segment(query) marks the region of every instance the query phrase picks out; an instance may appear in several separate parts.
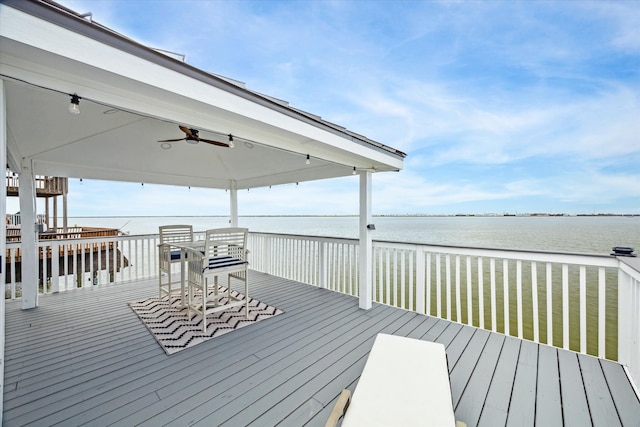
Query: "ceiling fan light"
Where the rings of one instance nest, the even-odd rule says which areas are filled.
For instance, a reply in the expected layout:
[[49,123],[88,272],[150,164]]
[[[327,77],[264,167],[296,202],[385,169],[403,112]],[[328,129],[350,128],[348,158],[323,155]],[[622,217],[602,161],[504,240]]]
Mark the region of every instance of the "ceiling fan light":
[[71,101],[68,108],[70,113],[74,115],[76,115],[80,114],[80,110],[79,106],[80,98],[77,94],[73,94],[72,96],[71,94]]

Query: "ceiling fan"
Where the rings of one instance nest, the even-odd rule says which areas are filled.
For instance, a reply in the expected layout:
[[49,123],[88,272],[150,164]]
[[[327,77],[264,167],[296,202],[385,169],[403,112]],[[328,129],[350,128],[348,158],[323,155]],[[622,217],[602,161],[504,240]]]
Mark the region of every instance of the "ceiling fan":
[[[188,143],[197,144],[198,142],[202,142],[223,147],[231,147],[230,143],[223,142],[201,138],[199,137],[199,133],[198,129],[188,128],[185,126],[179,125],[179,127],[186,135],[184,138],[174,139],[161,140],[157,142],[174,142],[186,140]],[[231,136],[230,137],[230,141],[232,141]]]

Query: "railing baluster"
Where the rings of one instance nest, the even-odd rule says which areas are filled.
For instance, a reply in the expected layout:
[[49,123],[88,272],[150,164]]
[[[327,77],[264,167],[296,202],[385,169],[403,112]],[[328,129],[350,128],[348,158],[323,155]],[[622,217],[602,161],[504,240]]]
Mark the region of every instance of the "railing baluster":
[[562,333],[563,335],[563,349],[569,349],[569,284],[568,264],[562,264],[562,303],[563,311],[562,309],[563,323]]
[[70,244],[68,243],[63,245],[62,245],[64,257],[63,255],[63,261],[64,283],[64,291],[69,290],[68,282],[69,272],[69,267],[68,263],[69,259],[68,254]]
[[503,282],[504,304],[504,331],[505,335],[510,335],[510,300],[509,277],[509,267],[508,260],[504,258],[503,263]]
[[462,297],[460,294],[460,255],[456,255],[456,321],[462,324]]
[[48,293],[47,282],[47,247],[43,246],[37,248],[41,255],[41,259],[37,262],[41,265],[42,279],[42,286],[43,294]]
[[441,301],[442,300],[441,295],[442,284],[441,281],[441,254],[437,252],[436,257],[436,263],[435,267],[436,271],[436,301],[437,317],[442,318]]
[[535,261],[531,261],[531,271],[532,293],[532,297],[533,319],[532,318],[533,326],[533,337],[534,342],[539,342],[539,318],[538,295],[537,268],[537,265]]
[[580,289],[579,293],[580,303],[579,301],[580,317],[580,329],[580,352],[586,354],[587,350],[587,331],[586,318],[587,320],[586,311],[586,266],[581,265],[579,269],[579,285]]
[[393,299],[393,305],[397,307],[398,305],[398,291],[399,293],[398,284],[398,250],[394,250],[393,253],[393,296],[392,301]]
[[403,251],[401,255],[400,275],[401,279],[401,284],[400,282],[401,290],[401,307],[405,309],[407,308],[406,303],[406,287],[405,289],[406,283],[406,270],[405,265],[406,251]]
[[483,271],[483,260],[482,256],[477,258],[478,274],[478,300],[479,322],[479,327],[484,329],[485,325],[484,316],[484,285],[483,280],[484,276]]
[[426,252],[426,271],[425,286],[426,308],[426,314],[431,316],[431,287],[432,289],[431,282],[432,278],[431,277],[431,269],[432,271],[431,265],[432,261],[431,260],[431,252]]
[[409,309],[418,311],[415,307],[414,300],[414,287],[415,283],[414,278],[414,271],[418,271],[414,269],[414,258],[416,253],[415,252],[411,253],[410,252],[409,261]]
[[445,277],[446,285],[446,296],[447,316],[447,320],[451,320],[452,317],[451,314],[451,259],[450,254],[446,254],[445,260],[446,266],[446,279]]
[[606,347],[605,345],[606,341],[605,337],[606,329],[606,296],[605,292],[606,288],[605,277],[605,267],[599,267],[598,272],[598,357],[602,358],[606,358]]
[[425,254],[423,249],[420,246],[416,251],[416,311],[420,314],[425,314],[425,289],[426,285],[425,280]]
[[516,290],[517,312],[518,338],[523,338],[523,321],[522,298],[522,261],[518,259],[516,262]]
[[390,272],[391,268],[390,261],[390,248],[385,251],[385,262],[384,266],[385,280],[385,302],[387,305],[391,305],[391,289]]
[[473,325],[473,321],[472,290],[472,280],[471,261],[471,257],[467,255],[466,260],[466,265],[467,287],[467,324]]
[[462,302],[461,295],[461,272],[460,255],[456,255],[455,260],[455,276],[456,298],[456,321],[462,324],[462,307],[461,300]]
[[491,315],[492,331],[497,333],[497,323],[496,290],[496,271],[495,258],[491,257],[490,260],[490,284],[491,290],[490,288],[491,294]]
[[546,280],[547,314],[547,344],[553,345],[553,300],[552,285],[553,287],[552,278],[552,263],[548,262],[546,265]]
[[56,293],[60,292],[60,244],[56,241],[51,242],[51,292]]

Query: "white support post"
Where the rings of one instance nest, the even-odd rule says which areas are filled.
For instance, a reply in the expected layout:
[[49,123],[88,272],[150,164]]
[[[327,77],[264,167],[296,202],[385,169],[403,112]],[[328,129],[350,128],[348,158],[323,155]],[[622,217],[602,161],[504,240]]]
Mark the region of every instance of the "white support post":
[[360,229],[360,239],[359,243],[360,255],[360,290],[359,307],[367,310],[372,307],[372,284],[373,252],[371,231],[368,226],[372,224],[371,217],[371,180],[372,174],[368,171],[360,172],[360,221],[359,225]]
[[237,184],[235,180],[232,180],[230,187],[230,227],[238,227],[238,207],[237,188]]
[[28,309],[38,307],[38,278],[39,266],[38,266],[36,218],[36,204],[35,177],[31,159],[25,159],[22,163],[19,179],[19,190],[21,225],[21,240],[22,260],[21,264],[22,284],[22,309]]
[[[0,227],[0,282],[3,286],[0,304],[0,395],[4,395],[4,369],[5,347],[5,292],[6,263],[4,259],[6,252],[6,226]],[[6,120],[6,101],[4,87],[4,80],[0,79],[0,164],[7,165],[6,146],[7,133]],[[6,216],[6,185],[0,185],[0,214],[2,215],[3,223]],[[0,424],[2,424],[3,404],[3,399],[0,399]]]
[[68,190],[67,187],[66,189],[68,180],[64,178],[63,184],[64,188],[63,189],[63,232],[66,233],[68,232],[68,205],[67,194]]
[[633,341],[632,332],[633,327],[629,321],[632,317],[631,308],[633,304],[632,299],[632,281],[631,277],[623,272],[619,265],[618,270],[618,353],[617,355],[619,363],[626,366],[630,364],[631,349]]

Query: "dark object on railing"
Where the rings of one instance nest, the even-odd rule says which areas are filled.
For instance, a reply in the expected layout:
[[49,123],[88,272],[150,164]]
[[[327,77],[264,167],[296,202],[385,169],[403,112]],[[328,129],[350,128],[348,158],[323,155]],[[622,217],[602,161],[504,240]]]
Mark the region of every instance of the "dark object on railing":
[[632,257],[636,257],[636,254],[632,252],[634,252],[634,248],[628,247],[617,246],[612,248],[613,252],[613,253],[610,254],[613,256]]
[[374,224],[369,224],[365,227],[368,229],[372,231],[376,229]]

